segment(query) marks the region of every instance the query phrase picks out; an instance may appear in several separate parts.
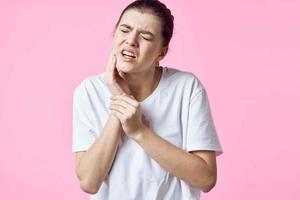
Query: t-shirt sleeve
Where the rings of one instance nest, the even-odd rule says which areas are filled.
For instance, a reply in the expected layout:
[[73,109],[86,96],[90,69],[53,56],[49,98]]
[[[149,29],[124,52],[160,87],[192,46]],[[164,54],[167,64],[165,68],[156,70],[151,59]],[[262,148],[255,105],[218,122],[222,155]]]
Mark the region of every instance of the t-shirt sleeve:
[[188,122],[187,141],[186,147],[187,151],[206,150],[215,151],[217,156],[221,155],[223,152],[223,150],[219,140],[213,120],[210,108],[208,96],[206,91],[204,87],[200,88],[191,98],[189,112]]
[[96,138],[96,134],[93,122],[93,108],[91,103],[89,100],[89,95],[87,89],[86,89],[84,81],[76,88],[75,87],[73,98],[73,111],[72,134],[72,152],[85,151],[87,151],[89,147],[93,144]]

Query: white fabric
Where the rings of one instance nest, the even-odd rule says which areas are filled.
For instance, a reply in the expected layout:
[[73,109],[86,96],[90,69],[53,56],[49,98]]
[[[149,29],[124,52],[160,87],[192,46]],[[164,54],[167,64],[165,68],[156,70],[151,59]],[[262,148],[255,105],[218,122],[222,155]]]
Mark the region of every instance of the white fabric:
[[[163,138],[173,144],[187,151],[202,150],[210,150],[215,151],[218,157],[223,151],[216,132],[209,105],[208,97],[205,88],[194,74],[167,67],[163,67],[163,71],[161,79],[153,93],[140,103],[143,114],[143,122]],[[185,182],[174,176],[164,169],[143,150],[134,140],[130,139],[122,132],[117,153],[107,181],[103,182],[99,190],[95,195],[91,195],[92,200],[161,200],[176,200],[178,199],[199,200],[201,194],[200,190],[191,186]],[[72,152],[85,151],[90,147],[101,132],[108,118],[109,110],[108,108],[111,94],[104,82],[104,78],[105,72],[96,75],[90,76],[83,80],[77,87],[74,92],[73,107],[73,143]]]

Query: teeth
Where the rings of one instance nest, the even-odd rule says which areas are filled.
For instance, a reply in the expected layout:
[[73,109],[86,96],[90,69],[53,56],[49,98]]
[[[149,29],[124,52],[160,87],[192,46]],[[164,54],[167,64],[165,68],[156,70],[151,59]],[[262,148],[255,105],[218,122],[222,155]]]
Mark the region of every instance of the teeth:
[[125,50],[122,52],[122,53],[126,55],[131,57],[135,57],[134,54]]

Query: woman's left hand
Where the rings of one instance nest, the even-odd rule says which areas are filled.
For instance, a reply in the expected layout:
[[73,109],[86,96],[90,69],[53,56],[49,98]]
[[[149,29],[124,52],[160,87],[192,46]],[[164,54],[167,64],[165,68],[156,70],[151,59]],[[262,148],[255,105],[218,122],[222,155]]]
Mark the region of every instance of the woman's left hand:
[[130,96],[126,94],[121,94],[123,95],[114,95],[111,97],[111,101],[109,109],[110,109],[113,115],[117,117],[120,121],[122,125],[122,127],[124,131],[127,136],[133,138],[137,136],[137,135],[143,127],[144,125],[142,121],[142,113],[140,107],[140,103],[132,96]]

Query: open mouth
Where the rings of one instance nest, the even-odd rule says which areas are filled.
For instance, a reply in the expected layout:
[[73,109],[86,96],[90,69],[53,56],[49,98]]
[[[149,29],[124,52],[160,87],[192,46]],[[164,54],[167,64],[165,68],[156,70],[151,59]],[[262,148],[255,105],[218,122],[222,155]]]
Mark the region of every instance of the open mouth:
[[124,49],[121,53],[123,57],[127,58],[132,59],[136,58],[135,54],[132,52],[125,50]]

